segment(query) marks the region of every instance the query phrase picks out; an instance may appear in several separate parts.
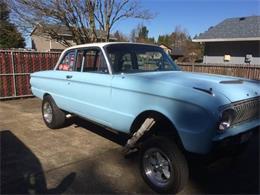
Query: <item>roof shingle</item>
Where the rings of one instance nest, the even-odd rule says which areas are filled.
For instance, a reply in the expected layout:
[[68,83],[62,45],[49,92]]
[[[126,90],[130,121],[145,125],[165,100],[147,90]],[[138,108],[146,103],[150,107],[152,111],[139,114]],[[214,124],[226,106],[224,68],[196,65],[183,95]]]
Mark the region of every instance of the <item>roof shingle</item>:
[[194,41],[200,41],[212,39],[226,39],[224,40],[231,39],[246,39],[250,38],[252,39],[256,38],[258,40],[260,37],[260,16],[248,16],[250,17],[230,18],[225,20],[213,27],[211,27],[205,32],[201,34],[196,38],[195,37]]

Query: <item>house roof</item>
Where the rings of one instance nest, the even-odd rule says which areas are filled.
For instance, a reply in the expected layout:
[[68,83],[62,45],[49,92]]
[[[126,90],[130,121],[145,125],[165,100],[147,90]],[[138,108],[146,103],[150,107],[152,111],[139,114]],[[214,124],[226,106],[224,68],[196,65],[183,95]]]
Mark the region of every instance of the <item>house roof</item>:
[[[61,36],[67,37],[71,37],[72,35],[72,34],[68,27],[67,27],[63,25],[45,24],[43,25],[39,24],[35,26],[30,35],[30,36],[35,35],[43,35],[51,31],[52,31],[56,33]],[[98,37],[105,37],[105,32],[100,30],[97,30],[96,32]],[[110,35],[110,39],[112,40],[116,40],[116,38],[112,35]]]
[[171,55],[176,56],[184,56],[184,49],[182,48],[173,48],[171,52]]
[[35,35],[42,35],[50,31],[53,31],[59,35],[68,36],[72,36],[71,32],[69,30],[66,26],[61,25],[47,24],[41,25],[43,24],[37,24],[33,29],[30,35],[30,36]]
[[260,16],[248,16],[250,17],[230,18],[225,20],[213,27],[211,27],[205,32],[199,35],[197,38],[193,39],[194,42],[207,42],[228,41],[249,41],[260,40]]
[[172,48],[167,45],[162,43],[161,45],[160,43],[160,47],[164,47],[170,50],[172,50]]

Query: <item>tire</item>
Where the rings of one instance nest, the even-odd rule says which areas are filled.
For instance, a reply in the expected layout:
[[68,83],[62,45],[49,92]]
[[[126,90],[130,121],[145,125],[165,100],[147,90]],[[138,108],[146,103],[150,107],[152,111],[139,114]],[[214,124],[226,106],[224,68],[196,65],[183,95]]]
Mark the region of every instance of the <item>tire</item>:
[[65,124],[66,115],[63,111],[58,108],[55,102],[52,97],[48,95],[49,96],[44,97],[43,101],[42,102],[42,116],[45,123],[49,128],[54,129],[62,128]]
[[181,191],[184,187],[188,181],[189,176],[189,172],[187,163],[185,158],[181,151],[178,149],[177,145],[168,139],[163,137],[153,137],[155,138],[150,138],[141,146],[140,151],[139,163],[140,169],[141,174],[145,182],[155,191],[159,193],[177,193]]

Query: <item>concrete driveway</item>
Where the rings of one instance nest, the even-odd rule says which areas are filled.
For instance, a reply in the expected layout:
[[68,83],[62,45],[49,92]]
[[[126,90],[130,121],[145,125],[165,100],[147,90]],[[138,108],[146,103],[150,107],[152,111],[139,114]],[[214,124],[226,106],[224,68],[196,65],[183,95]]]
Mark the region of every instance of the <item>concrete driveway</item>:
[[[0,102],[1,169],[1,193],[59,193],[69,194],[73,193],[82,194],[104,193],[108,194],[121,193],[154,193],[143,181],[140,176],[138,168],[138,158],[135,154],[130,158],[124,158],[120,144],[124,139],[119,136],[91,123],[80,121],[75,123],[65,128],[57,130],[51,130],[46,127],[41,118],[41,102],[35,98],[30,98]],[[259,193],[259,134],[255,134],[248,148],[243,155],[236,158],[225,158],[199,171],[194,171],[187,186],[180,194],[223,193],[241,193],[245,194],[254,193]]]

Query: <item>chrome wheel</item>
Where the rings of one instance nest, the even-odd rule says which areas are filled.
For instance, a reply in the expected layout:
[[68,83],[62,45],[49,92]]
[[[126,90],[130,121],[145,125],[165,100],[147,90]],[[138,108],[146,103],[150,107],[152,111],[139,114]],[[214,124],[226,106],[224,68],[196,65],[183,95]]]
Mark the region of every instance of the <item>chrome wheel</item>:
[[45,102],[43,106],[43,116],[46,122],[51,123],[53,118],[53,113],[52,108],[49,102]]
[[144,172],[148,179],[155,185],[159,187],[163,187],[167,185],[170,181],[172,176],[173,176],[173,170],[171,162],[167,156],[163,151],[158,148],[151,148],[146,151],[145,152],[143,156],[143,164]]

